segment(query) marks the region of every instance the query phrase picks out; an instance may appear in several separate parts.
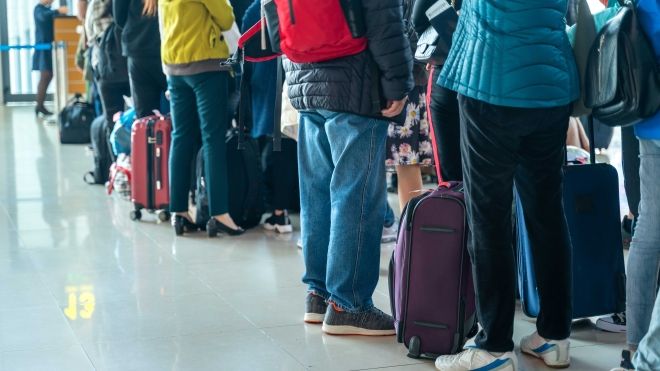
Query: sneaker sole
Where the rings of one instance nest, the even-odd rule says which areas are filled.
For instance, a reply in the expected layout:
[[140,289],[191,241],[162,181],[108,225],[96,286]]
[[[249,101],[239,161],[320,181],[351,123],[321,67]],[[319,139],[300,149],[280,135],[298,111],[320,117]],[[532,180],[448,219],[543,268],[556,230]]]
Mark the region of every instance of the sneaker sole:
[[614,333],[626,333],[626,327],[624,326],[613,324],[607,322],[601,321],[597,321],[596,326],[599,329],[603,331]]
[[570,367],[570,358],[567,363],[560,363],[562,364],[556,363],[557,364],[552,363],[548,363],[548,361],[541,355],[535,353],[531,350],[525,349],[526,348],[521,348],[522,353],[532,356],[543,361],[546,366],[555,369],[564,369]]
[[264,229],[268,230],[269,231],[275,231],[282,234],[288,233],[292,233],[293,231],[292,225],[287,225],[283,226],[277,225],[273,225],[267,223],[263,225]]
[[324,323],[322,329],[326,333],[332,335],[351,335],[374,336],[391,336],[396,334],[396,331],[394,329],[388,330],[371,330],[357,327],[353,326],[338,326],[328,325]]
[[305,313],[304,318],[304,322],[306,323],[315,324],[319,324],[323,323],[324,318],[326,314],[312,313]]

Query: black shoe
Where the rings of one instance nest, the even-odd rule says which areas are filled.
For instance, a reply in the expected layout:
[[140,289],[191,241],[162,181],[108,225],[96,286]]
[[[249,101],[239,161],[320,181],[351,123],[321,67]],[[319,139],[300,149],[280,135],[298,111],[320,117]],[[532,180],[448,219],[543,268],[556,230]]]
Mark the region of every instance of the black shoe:
[[622,359],[620,364],[620,368],[627,370],[634,370],[635,368],[631,360],[631,352],[627,350],[623,350],[621,355]]
[[243,234],[246,231],[240,227],[237,229],[233,229],[227,226],[221,222],[214,218],[211,218],[208,222],[206,228],[207,233],[209,237],[216,237],[220,233],[225,233],[231,236],[238,236]]
[[190,221],[189,219],[183,216],[176,214],[172,216],[171,222],[177,236],[181,236],[186,232],[194,231],[198,229],[198,226]]
[[386,314],[374,307],[364,312],[352,313],[340,310],[333,303],[329,303],[324,320],[322,330],[326,333],[334,335],[357,335],[378,336],[395,335],[396,333],[392,316]]
[[264,225],[264,229],[271,231],[276,231],[279,233],[292,233],[293,229],[290,220],[288,216],[288,212],[285,210],[282,214],[278,216],[273,214],[265,220]]
[[38,116],[41,114],[41,115],[46,116],[52,116],[53,114],[52,112],[48,111],[45,107],[41,106],[42,107],[35,107],[35,115]]
[[308,293],[306,300],[306,306],[304,318],[304,322],[308,323],[319,324],[323,322],[328,305],[323,297],[312,293]]

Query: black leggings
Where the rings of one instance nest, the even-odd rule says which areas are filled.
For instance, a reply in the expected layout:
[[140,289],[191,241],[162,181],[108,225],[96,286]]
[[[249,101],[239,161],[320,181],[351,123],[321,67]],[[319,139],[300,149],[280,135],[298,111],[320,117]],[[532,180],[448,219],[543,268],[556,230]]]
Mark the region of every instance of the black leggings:
[[641,198],[640,181],[640,176],[639,172],[640,168],[640,144],[634,132],[634,126],[621,128],[622,142],[622,156],[624,179],[624,184],[629,210],[633,214],[636,219],[639,214],[639,206]]
[[273,151],[272,141],[272,137],[268,136],[263,136],[259,138],[259,142],[262,153],[262,167],[264,175],[264,179],[270,204],[273,210],[299,210],[300,206],[298,186],[297,142],[292,139],[286,138],[282,138],[282,144],[280,152]]
[[460,119],[457,93],[441,86],[436,83],[441,71],[442,66],[435,66],[430,75],[429,87],[427,91],[430,96],[430,104],[429,115],[432,126],[432,138],[434,147],[436,170],[444,181],[463,181],[462,161],[460,145]]

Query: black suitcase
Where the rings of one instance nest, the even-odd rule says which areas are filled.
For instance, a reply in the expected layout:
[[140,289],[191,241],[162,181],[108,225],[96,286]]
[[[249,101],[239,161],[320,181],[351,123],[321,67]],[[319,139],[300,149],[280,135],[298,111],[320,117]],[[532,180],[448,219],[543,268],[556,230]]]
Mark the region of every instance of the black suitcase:
[[[573,318],[577,319],[625,311],[625,272],[620,220],[620,214],[618,174],[615,168],[608,164],[595,164],[595,148],[591,147],[591,164],[563,166],[563,201],[572,247],[573,303]],[[520,205],[517,201],[518,265],[518,281],[522,306],[525,314],[535,318],[538,314],[540,307],[529,243]],[[590,115],[589,124],[590,139],[593,144],[593,119]]]
[[[229,213],[236,224],[245,229],[251,228],[260,224],[264,211],[264,199],[262,189],[262,173],[260,161],[259,147],[257,141],[253,139],[244,138],[242,143],[243,149],[238,150],[238,129],[233,128],[228,130],[226,138],[229,205]],[[204,166],[203,149],[199,150],[196,162],[196,178],[191,202],[195,207],[194,220],[197,225],[204,228],[210,217],[208,207]]]

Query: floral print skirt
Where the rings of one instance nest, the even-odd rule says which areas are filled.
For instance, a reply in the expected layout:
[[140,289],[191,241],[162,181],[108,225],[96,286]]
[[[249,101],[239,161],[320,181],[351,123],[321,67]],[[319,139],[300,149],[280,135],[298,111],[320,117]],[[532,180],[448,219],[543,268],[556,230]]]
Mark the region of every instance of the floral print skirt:
[[399,165],[412,165],[433,166],[433,150],[430,135],[430,128],[427,113],[425,87],[421,86],[416,86],[409,95],[406,107],[406,119],[403,125],[394,122],[390,122],[388,132],[386,157],[386,166],[391,167]]

